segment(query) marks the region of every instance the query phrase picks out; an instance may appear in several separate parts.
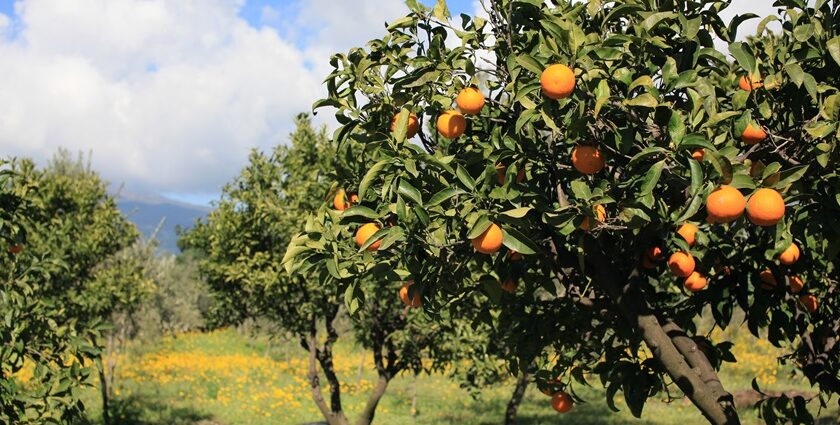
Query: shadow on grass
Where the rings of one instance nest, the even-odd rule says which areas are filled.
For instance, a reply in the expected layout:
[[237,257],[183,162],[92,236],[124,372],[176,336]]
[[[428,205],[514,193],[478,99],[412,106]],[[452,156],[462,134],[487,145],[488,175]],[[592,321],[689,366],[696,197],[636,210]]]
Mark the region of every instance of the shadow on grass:
[[133,395],[112,400],[110,411],[113,425],[194,425],[200,422],[204,425],[218,424],[212,421],[213,416],[187,407],[179,407],[146,397],[142,395]]

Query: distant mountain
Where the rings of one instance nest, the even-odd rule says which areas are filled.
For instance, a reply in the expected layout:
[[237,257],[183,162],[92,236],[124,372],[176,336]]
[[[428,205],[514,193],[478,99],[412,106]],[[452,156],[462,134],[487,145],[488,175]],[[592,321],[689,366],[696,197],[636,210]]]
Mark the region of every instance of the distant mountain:
[[205,217],[212,209],[208,207],[184,203],[158,196],[140,195],[121,192],[115,195],[120,209],[138,228],[146,237],[150,237],[163,219],[163,224],[157,235],[161,249],[174,253],[178,253],[176,227],[188,228],[193,226],[196,220]]

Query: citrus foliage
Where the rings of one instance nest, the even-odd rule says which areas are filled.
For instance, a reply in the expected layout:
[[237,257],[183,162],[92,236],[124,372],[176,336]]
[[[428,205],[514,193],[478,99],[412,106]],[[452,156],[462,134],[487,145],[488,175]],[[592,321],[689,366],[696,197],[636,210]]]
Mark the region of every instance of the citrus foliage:
[[[766,19],[748,43],[735,42],[739,24],[756,16],[737,16],[726,26],[718,14],[730,2],[709,0],[629,1],[487,0],[488,19],[461,16],[455,27],[442,0],[433,10],[408,0],[412,13],[389,24],[385,37],[331,58],[334,70],[327,78],[329,97],[314,105],[336,107],[335,146],[355,158],[354,167],[339,171],[339,185],[358,194],[361,203],[340,213],[319,209],[319,228],[310,228],[290,246],[286,259],[292,268],[308,268],[323,262],[346,282],[365,275],[414,281],[426,314],[443,323],[475,294],[484,294],[504,315],[477,314],[475,321],[508,326],[511,370],[536,371],[541,388],[571,395],[587,374],[595,374],[607,388],[609,405],[620,390],[633,413],[640,417],[645,401],[675,383],[712,423],[738,423],[732,399],[715,376],[723,361],[734,361],[728,341],[711,341],[694,320],[709,308],[718,327],[727,327],[736,308],[744,309],[750,331],[791,352],[782,361],[796,363],[824,396],[840,392],[837,334],[840,323],[837,268],[840,237],[837,157],[840,43],[836,1],[776,1],[783,14]],[[808,421],[805,399],[767,401],[761,410],[769,423],[788,416]],[[453,111],[453,103],[463,90],[479,83],[487,103],[478,111]],[[376,223],[379,229],[359,247],[352,236],[365,223]],[[345,302],[352,307],[376,296],[350,286]],[[795,240],[802,256],[790,266],[777,259]],[[499,284],[511,277],[520,284],[515,296],[500,296]],[[503,231],[502,247],[483,238],[496,225]],[[767,21],[782,20],[781,31],[764,33]],[[413,140],[410,116],[426,124]],[[716,38],[726,45],[735,63],[714,47]],[[525,255],[518,265],[511,260],[511,250]],[[799,294],[787,285],[797,280],[804,283]],[[766,269],[775,284],[760,277]],[[669,268],[660,261],[672,256]],[[663,255],[646,256],[654,248]]]
[[[3,325],[0,329],[2,344],[0,348],[0,423],[64,423],[80,417],[85,409],[78,397],[78,390],[90,377],[92,361],[101,355],[101,342],[98,337],[111,312],[121,304],[135,302],[143,291],[140,277],[134,273],[123,276],[116,268],[101,263],[137,239],[137,231],[120,213],[113,199],[106,192],[106,184],[79,161],[73,161],[63,152],[43,170],[36,169],[31,161],[3,160],[0,164],[0,238],[2,245],[1,266],[3,273],[0,297]],[[25,366],[33,375],[22,380],[20,373]]]

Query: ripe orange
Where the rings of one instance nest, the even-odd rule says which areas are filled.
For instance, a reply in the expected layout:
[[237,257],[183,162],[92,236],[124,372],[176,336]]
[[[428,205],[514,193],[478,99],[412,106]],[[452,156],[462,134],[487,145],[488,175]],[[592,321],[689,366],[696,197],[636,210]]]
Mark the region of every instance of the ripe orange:
[[[504,185],[506,180],[506,175],[507,167],[501,163],[497,163],[495,167],[497,174],[497,180],[500,185]],[[522,183],[526,177],[524,167],[518,171],[515,179],[516,183]]]
[[16,255],[23,251],[23,246],[18,244],[19,245],[14,245],[9,247],[8,250],[8,252],[14,255]]
[[348,199],[347,195],[343,189],[339,189],[336,194],[333,200],[333,204],[336,210],[343,211],[349,208],[353,205],[359,203],[359,198],[357,194],[351,194]]
[[751,122],[744,130],[742,134],[742,139],[746,145],[754,145],[764,140],[767,136],[766,132],[759,126],[753,126]]
[[412,280],[408,280],[410,281],[405,282],[399,291],[399,296],[401,300],[405,305],[409,307],[414,308],[420,307],[422,303],[422,299],[419,290],[414,292],[411,298],[409,292],[409,287],[416,283]]
[[572,152],[572,162],[575,169],[584,174],[594,174],[602,170],[605,165],[605,160],[596,146],[578,145]]
[[661,248],[657,246],[649,247],[645,252],[645,258],[646,258],[652,261],[661,261],[664,257],[664,253]]
[[570,395],[567,392],[559,391],[552,396],[551,402],[553,409],[560,413],[566,413],[573,409],[574,402]]
[[[363,246],[368,240],[371,236],[381,229],[379,225],[375,223],[368,223],[361,226],[357,231],[355,237],[356,242],[359,247]],[[372,244],[366,249],[369,251],[376,251],[381,245],[381,239]]]
[[502,289],[507,292],[512,294],[516,292],[517,287],[517,283],[513,280],[509,279],[507,280],[501,284]]
[[541,76],[540,81],[543,91],[547,97],[555,100],[567,98],[571,95],[575,87],[575,76],[573,70],[567,66],[562,64],[554,64],[545,69]]
[[692,152],[692,158],[698,161],[703,161],[703,160],[705,156],[705,151],[703,148],[699,148]]
[[699,230],[697,226],[692,223],[685,223],[678,229],[677,233],[687,242],[689,246],[694,246],[696,242],[696,234],[698,230]]
[[680,251],[671,255],[668,262],[669,267],[674,275],[680,277],[687,277],[691,275],[695,268],[696,264],[693,256],[689,253]]
[[722,223],[730,222],[735,220],[743,214],[746,204],[744,196],[736,189],[730,186],[722,185],[710,194],[707,199],[706,208],[711,222]]
[[800,296],[800,301],[804,306],[810,313],[815,313],[818,309],[819,304],[818,300],[816,296],[809,294]]
[[707,278],[694,270],[685,280],[684,285],[686,289],[692,292],[698,292],[706,288],[707,284]]
[[781,195],[775,190],[767,188],[762,188],[755,192],[749,199],[747,205],[747,214],[750,221],[754,224],[761,226],[773,226],[781,220],[785,212],[785,204]]
[[759,273],[760,283],[760,288],[766,290],[771,290],[777,285],[777,281],[774,276],[771,270],[766,269]]
[[449,139],[455,139],[461,136],[466,129],[466,119],[461,113],[451,110],[443,113],[438,117],[437,124],[437,129],[442,136]]
[[[606,212],[604,206],[599,204],[595,206],[595,211],[597,219],[597,223],[605,222],[606,216]],[[581,229],[585,231],[589,231],[591,227],[590,220],[589,216],[585,216],[580,226]]]
[[758,88],[762,87],[762,83],[760,81],[760,77],[754,76],[742,76],[739,81],[739,88],[745,91],[751,91]]
[[460,92],[456,99],[456,103],[458,107],[463,114],[478,114],[484,106],[486,101],[484,96],[478,88],[472,87],[467,87]]
[[512,261],[521,261],[523,258],[522,254],[517,252],[513,250],[509,250],[511,251],[508,251],[508,256],[511,262]]
[[799,277],[794,275],[789,278],[789,289],[791,293],[796,294],[800,293],[804,288],[804,284],[803,280]]
[[491,223],[489,227],[480,235],[472,240],[472,243],[476,251],[485,254],[492,254],[498,251],[501,247],[503,243],[503,234],[502,230],[498,225]]
[[[409,117],[408,126],[406,134],[407,139],[413,138],[418,132],[420,128],[419,121],[415,113],[411,113]],[[393,118],[391,124],[391,130],[392,132],[396,131],[396,126],[400,116],[400,113],[397,113]]]
[[798,247],[795,243],[791,243],[791,245],[784,251],[780,254],[779,259],[780,262],[785,265],[792,265],[798,261],[800,255],[800,251]]

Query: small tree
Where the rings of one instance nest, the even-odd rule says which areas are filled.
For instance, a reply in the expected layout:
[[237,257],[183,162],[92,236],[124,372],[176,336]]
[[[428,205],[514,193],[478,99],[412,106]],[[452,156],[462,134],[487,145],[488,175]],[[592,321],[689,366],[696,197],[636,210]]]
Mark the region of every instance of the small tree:
[[[730,2],[713,0],[629,1],[497,0],[482,2],[490,20],[461,15],[461,27],[452,26],[444,0],[432,9],[408,0],[412,13],[389,24],[385,37],[332,58],[333,71],[326,80],[330,96],[314,105],[337,107],[336,146],[357,144],[356,161],[369,167],[359,178],[341,184],[358,185],[361,204],[343,214],[383,224],[395,213],[398,223],[375,232],[362,248],[382,242],[376,255],[336,255],[345,276],[367,276],[376,264],[386,264],[414,279],[428,314],[435,318],[476,292],[491,295],[481,277],[509,273],[510,249],[524,255],[520,297],[532,304],[507,315],[514,325],[512,365],[523,371],[536,364],[539,387],[553,393],[553,406],[562,413],[571,409],[575,383],[594,373],[606,387],[608,404],[620,390],[634,416],[640,416],[646,400],[676,384],[711,424],[739,423],[733,400],[716,375],[722,361],[734,361],[728,341],[709,341],[710,330],[698,329],[694,319],[710,309],[716,326],[727,327],[736,308],[743,309],[750,332],[790,351],[782,360],[796,365],[821,392],[821,403],[840,391],[838,352],[838,242],[837,109],[840,48],[836,1],[818,1],[813,8],[798,0],[777,0],[784,13],[764,20],[782,20],[782,32],[741,43],[734,41],[740,23],[755,15],[736,16],[728,27],[718,15]],[[807,421],[806,399],[768,399],[761,411],[768,423],[787,416]],[[355,245],[337,230],[334,239],[319,241],[342,254]],[[305,266],[323,260],[293,249],[288,252]],[[727,43],[735,64],[714,47],[715,38]],[[431,118],[437,130],[417,133],[420,123]],[[486,86],[473,87],[486,74]],[[419,144],[408,142],[416,132]]]

